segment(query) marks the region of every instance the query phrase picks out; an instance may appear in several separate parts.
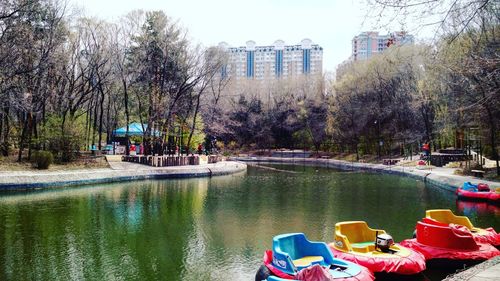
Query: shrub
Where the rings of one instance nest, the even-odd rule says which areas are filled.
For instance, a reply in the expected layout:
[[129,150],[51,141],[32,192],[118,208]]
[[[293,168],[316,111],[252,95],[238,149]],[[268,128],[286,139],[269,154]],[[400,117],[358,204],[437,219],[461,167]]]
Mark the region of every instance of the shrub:
[[53,162],[54,161],[54,157],[52,153],[48,151],[36,151],[32,157],[34,166],[39,169],[48,169],[49,167]]
[[228,145],[227,144],[227,148],[231,150],[235,150],[238,146],[236,142],[237,141],[230,141]]
[[220,150],[224,150],[225,146],[225,143],[222,141],[217,141],[216,144],[217,149]]
[[48,116],[45,124],[41,126],[39,136],[35,141],[34,147],[52,152],[53,157],[59,162],[69,162],[75,160],[78,156],[80,148],[84,145],[85,129],[84,118],[82,117],[73,121],[67,120],[63,131],[61,131],[61,125],[62,119],[57,116]]

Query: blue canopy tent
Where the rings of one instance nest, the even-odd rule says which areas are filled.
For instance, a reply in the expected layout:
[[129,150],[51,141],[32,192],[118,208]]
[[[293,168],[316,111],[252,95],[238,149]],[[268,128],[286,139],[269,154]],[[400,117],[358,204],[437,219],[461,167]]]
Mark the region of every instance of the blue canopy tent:
[[[144,132],[143,130],[143,126],[144,126],[144,130],[147,130],[147,124],[141,125],[143,124],[135,122],[128,125],[129,131],[128,135],[131,136],[143,136]],[[124,127],[113,130],[113,135],[119,137],[124,137],[126,133],[127,129],[126,127]],[[154,135],[156,136],[160,136],[160,132],[155,130]]]

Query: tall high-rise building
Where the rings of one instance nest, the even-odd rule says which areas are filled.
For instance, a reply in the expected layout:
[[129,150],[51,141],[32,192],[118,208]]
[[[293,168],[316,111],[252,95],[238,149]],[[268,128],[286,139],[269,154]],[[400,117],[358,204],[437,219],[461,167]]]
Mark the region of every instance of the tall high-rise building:
[[378,32],[363,32],[356,36],[352,40],[352,55],[351,59],[355,61],[358,60],[364,60],[369,58],[373,55],[382,52],[390,46],[395,45],[414,44],[414,36],[406,33],[407,32],[395,32],[380,36]]
[[322,70],[323,48],[308,39],[303,39],[299,45],[285,45],[284,41],[280,40],[275,41],[273,45],[267,46],[256,46],[255,41],[247,41],[246,46],[240,47],[231,47],[225,42],[220,42],[219,47],[226,51],[229,56],[227,65],[223,67],[221,71],[223,76],[227,75],[238,79],[249,79],[266,80],[280,78],[284,78],[301,75],[316,74],[321,74]]

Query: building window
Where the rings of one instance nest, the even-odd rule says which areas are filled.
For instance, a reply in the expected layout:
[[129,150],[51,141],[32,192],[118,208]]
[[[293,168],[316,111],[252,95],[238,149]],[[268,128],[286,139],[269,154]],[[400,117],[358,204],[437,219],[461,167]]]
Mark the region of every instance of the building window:
[[247,51],[247,67],[246,71],[247,77],[254,77],[254,64],[255,56],[254,51]]

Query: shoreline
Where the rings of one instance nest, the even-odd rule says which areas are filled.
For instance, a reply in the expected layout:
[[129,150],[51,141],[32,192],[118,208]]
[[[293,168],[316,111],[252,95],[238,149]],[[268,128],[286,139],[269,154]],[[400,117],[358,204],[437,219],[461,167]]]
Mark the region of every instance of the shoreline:
[[459,281],[463,280],[480,281],[497,280],[500,273],[500,256],[498,256],[482,262],[463,271],[458,272],[450,275],[446,277],[443,281]]
[[110,161],[110,168],[69,170],[65,171],[0,171],[0,191],[7,191],[26,190],[57,187],[98,184],[129,181],[155,179],[186,178],[207,177],[232,174],[247,170],[247,163],[290,164],[296,164],[332,168],[341,170],[362,171],[391,174],[413,178],[449,191],[453,192],[466,181],[474,183],[484,182],[492,188],[500,187],[500,183],[485,180],[478,178],[453,174],[454,169],[448,168],[432,168],[434,169],[401,166],[353,162],[332,159],[310,158],[258,157],[229,157],[228,161],[224,161],[213,164],[165,167],[152,167],[140,164]]
[[271,157],[229,157],[229,160],[253,163],[288,164],[298,164],[311,166],[315,166],[345,170],[368,171],[410,177],[452,192],[455,192],[458,187],[462,186],[464,182],[469,181],[473,183],[486,183],[493,189],[500,186],[499,182],[488,181],[481,178],[457,175],[453,174],[454,169],[446,168],[420,169],[416,167],[408,167],[393,165],[373,164],[369,163],[351,162],[342,160],[313,158],[301,158],[297,157],[293,158]]
[[247,165],[241,162],[227,161],[217,162],[219,163],[209,164],[168,167],[155,168],[139,164],[131,164],[122,169],[112,169],[114,168],[65,171],[28,171],[24,172],[14,171],[2,171],[0,174],[0,191],[14,191],[69,186],[98,184],[129,181],[156,179],[186,178],[207,177],[226,175],[246,171]]

